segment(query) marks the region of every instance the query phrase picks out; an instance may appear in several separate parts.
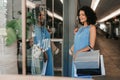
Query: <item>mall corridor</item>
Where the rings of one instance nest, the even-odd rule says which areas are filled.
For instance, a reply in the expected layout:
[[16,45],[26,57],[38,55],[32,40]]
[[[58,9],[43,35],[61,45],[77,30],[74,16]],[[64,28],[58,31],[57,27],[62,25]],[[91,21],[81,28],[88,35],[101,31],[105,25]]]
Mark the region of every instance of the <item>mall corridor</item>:
[[[120,39],[116,40],[117,39],[109,39],[105,37],[105,33],[101,30],[98,29],[97,32],[97,38],[95,48],[95,50],[100,50],[100,53],[103,55],[104,59],[105,71],[106,75],[104,76],[99,76],[101,75],[97,76],[93,76],[93,79],[96,80],[119,80],[120,76]],[[56,76],[60,76],[61,71],[54,71],[56,72]],[[59,58],[58,56],[57,58]]]
[[103,33],[102,31],[98,31],[96,43],[96,49],[99,49],[101,54],[103,55],[104,59],[105,69],[106,75],[104,76],[94,77],[95,80],[119,80],[120,76],[120,39],[117,40],[113,39],[107,39]]

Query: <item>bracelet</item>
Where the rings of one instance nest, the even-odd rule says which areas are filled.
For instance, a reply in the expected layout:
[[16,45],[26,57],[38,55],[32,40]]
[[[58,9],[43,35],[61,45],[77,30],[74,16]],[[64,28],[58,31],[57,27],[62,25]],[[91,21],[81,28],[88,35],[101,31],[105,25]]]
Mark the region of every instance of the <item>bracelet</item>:
[[94,49],[89,45],[87,46],[91,49]]

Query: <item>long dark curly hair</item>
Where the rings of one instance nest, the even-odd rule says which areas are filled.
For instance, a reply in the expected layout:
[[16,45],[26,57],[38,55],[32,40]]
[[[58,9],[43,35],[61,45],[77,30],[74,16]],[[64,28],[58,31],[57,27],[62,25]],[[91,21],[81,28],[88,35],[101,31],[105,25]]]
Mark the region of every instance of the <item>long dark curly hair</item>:
[[[94,25],[96,23],[97,19],[96,13],[88,6],[85,6],[81,7],[78,11],[78,16],[79,18],[79,14],[81,10],[84,11],[87,18],[87,21],[88,25],[93,24]],[[81,25],[82,23],[80,21],[80,19],[78,18]]]

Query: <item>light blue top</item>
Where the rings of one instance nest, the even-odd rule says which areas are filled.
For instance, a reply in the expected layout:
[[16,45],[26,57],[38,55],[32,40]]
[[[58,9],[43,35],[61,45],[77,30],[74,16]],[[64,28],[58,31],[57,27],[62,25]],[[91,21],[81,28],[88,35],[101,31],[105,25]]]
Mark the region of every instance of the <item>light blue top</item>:
[[74,39],[74,53],[78,52],[77,51],[82,49],[90,45],[90,26],[85,26],[87,27],[82,26],[84,27],[80,27],[78,31],[79,32],[76,32]]
[[[44,45],[42,41],[44,40],[42,39],[50,39],[50,35],[47,29],[45,29],[47,28],[42,26],[40,27],[37,25],[35,25],[34,30],[35,31],[34,44],[38,44],[40,41],[40,45],[39,46],[44,49],[43,45]],[[48,59],[46,71],[45,75],[52,76],[54,75],[54,73],[53,69],[54,71],[53,66],[53,62],[52,51],[50,47],[49,47],[46,52],[48,56]]]
[[[78,31],[76,33],[74,37],[74,53],[75,55],[77,51],[82,49],[90,45],[90,26],[85,26],[87,27],[81,26],[83,27],[80,27]],[[72,62],[72,77],[75,77],[76,72],[76,68],[74,62]],[[91,76],[88,77],[91,78]],[[88,76],[87,74],[86,76]],[[79,75],[78,77],[80,77]],[[82,77],[82,76],[81,75],[81,77]]]

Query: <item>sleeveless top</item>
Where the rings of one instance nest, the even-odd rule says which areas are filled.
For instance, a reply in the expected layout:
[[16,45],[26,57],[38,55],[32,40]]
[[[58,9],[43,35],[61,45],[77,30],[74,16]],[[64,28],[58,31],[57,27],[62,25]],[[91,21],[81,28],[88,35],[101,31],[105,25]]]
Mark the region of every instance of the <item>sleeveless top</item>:
[[78,31],[76,33],[74,37],[74,54],[79,50],[80,50],[88,46],[89,44],[90,46],[90,25],[89,25],[85,27],[84,26],[80,27]]
[[40,27],[37,25],[35,25],[35,27],[34,31],[35,31],[34,44],[38,44],[39,47],[45,49],[46,47],[50,47],[50,44],[49,46],[47,45],[51,43],[48,43],[46,46],[44,43],[45,38],[46,39],[50,40],[50,35],[46,28],[47,27],[42,26]]

